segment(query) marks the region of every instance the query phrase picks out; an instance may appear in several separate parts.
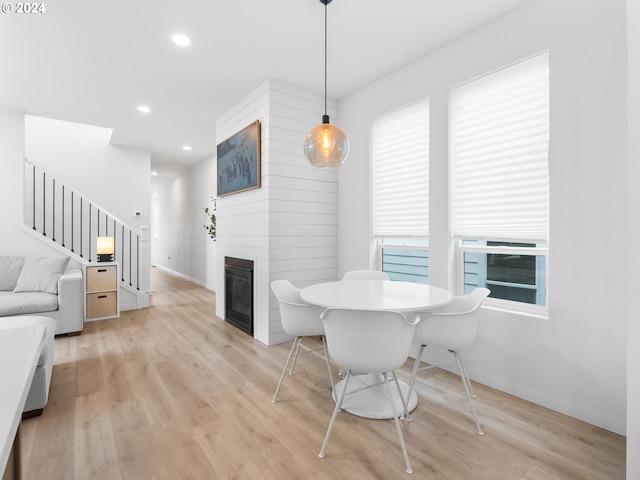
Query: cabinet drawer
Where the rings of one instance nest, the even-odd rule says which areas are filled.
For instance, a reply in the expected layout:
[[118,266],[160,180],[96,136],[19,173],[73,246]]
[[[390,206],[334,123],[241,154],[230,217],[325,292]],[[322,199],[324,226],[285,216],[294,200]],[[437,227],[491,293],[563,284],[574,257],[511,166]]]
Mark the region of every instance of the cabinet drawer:
[[116,290],[117,286],[117,265],[111,265],[109,266],[94,266],[86,268],[86,286],[87,292],[99,292],[107,290]]
[[100,293],[88,293],[86,299],[86,316],[88,319],[95,318],[115,316],[117,315],[117,292],[102,292]]

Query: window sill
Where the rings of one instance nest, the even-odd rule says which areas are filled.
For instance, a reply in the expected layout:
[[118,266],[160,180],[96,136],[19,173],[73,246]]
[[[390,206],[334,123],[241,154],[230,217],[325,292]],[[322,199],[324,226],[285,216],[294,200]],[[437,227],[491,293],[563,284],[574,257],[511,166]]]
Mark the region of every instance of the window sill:
[[514,315],[545,320],[549,320],[548,308],[535,305],[526,305],[492,299],[487,299],[483,304],[482,308],[506,313]]

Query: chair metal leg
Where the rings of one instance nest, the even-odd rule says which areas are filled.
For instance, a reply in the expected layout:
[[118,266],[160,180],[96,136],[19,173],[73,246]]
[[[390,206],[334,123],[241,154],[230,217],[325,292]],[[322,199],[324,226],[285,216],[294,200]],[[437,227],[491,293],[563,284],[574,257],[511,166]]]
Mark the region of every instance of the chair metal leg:
[[293,356],[293,359],[290,370],[289,375],[293,375],[294,370],[296,361],[299,354],[302,341],[302,337],[298,337],[296,338],[297,342],[297,347]]
[[301,342],[301,337],[296,337],[293,343],[286,362],[284,366],[283,370],[276,388],[274,395],[272,399],[272,403],[277,403],[277,396],[280,388],[283,382],[288,366],[295,349],[296,351],[296,356],[299,348],[300,340]]
[[[283,382],[286,372],[290,365],[289,375],[293,375],[294,370],[297,358],[301,355],[318,352],[321,349],[309,349],[306,345],[302,344],[303,337],[296,337],[293,342],[289,355],[285,364],[274,394],[272,399],[272,403],[276,403],[279,390]],[[335,384],[331,368],[325,336],[321,336],[322,343],[322,347],[328,370],[330,383],[331,383],[332,393],[335,386]],[[304,348],[305,352],[300,352],[300,348]]]
[[422,357],[424,351],[426,347],[426,345],[421,345],[418,353],[415,360],[409,384],[409,390],[412,391],[414,386],[415,380],[418,372]]
[[[392,410],[397,431],[405,463],[407,473],[413,473],[401,428],[399,420],[400,415],[396,407],[389,384],[388,373],[383,374],[387,397]],[[351,371],[347,370],[342,389],[340,393],[333,412],[319,455],[320,458],[324,458],[327,446],[337,414],[341,411],[342,404],[346,393],[351,375]],[[397,383],[397,378],[394,371],[392,374]],[[401,399],[404,401],[402,394],[400,393]]]
[[331,368],[328,350],[327,348],[326,339],[324,335],[321,338],[323,346],[324,352],[325,357],[328,370],[332,393],[335,388],[335,384]]
[[[415,360],[410,379],[408,393],[409,398],[413,390],[415,381],[419,368],[424,350],[426,347],[426,345],[421,345],[418,353]],[[409,416],[409,413],[405,406],[405,416]]]
[[[466,366],[462,360],[461,360],[459,365],[461,365],[462,369],[461,374],[464,375],[464,378],[468,386],[470,394],[472,398],[476,398],[476,395],[474,391],[467,371]],[[454,354],[454,357],[456,352],[450,350],[450,352]]]
[[408,391],[408,396],[409,397],[405,398],[402,392],[397,376],[395,372],[391,372],[400,398],[403,406],[403,413],[401,419],[408,421],[412,421],[408,411],[408,402],[411,395],[411,390]]
[[480,435],[484,435],[483,431],[478,418],[472,398],[471,394],[464,372],[465,372],[462,360],[458,353],[456,351],[452,351],[459,368],[461,380],[468,398],[469,403],[474,420],[476,425],[477,433]]
[[[406,447],[399,420],[399,415],[394,402],[389,385],[388,374],[385,372],[383,375],[385,381],[385,385],[388,398],[394,416],[394,420],[396,427],[397,432],[400,440],[401,447],[406,467],[406,472],[410,474],[414,472],[413,471],[409,460],[408,453]],[[406,403],[405,405],[405,412],[406,410]],[[395,372],[393,375],[395,376]]]
[[351,371],[347,370],[342,390],[337,401],[326,433],[319,455],[320,458],[324,458],[329,439],[337,414],[341,409],[344,397],[347,390],[348,383],[351,375]]

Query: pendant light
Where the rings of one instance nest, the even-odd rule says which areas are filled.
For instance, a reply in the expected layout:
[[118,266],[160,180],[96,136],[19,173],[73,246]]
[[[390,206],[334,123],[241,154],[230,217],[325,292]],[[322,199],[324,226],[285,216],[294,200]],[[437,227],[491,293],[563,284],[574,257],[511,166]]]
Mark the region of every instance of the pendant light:
[[348,154],[349,146],[345,133],[338,127],[330,124],[329,116],[327,113],[327,5],[333,0],[319,0],[325,7],[325,37],[324,92],[324,105],[325,109],[321,124],[313,128],[308,134],[304,143],[304,153],[312,166],[323,168],[334,167],[338,167],[343,164]]

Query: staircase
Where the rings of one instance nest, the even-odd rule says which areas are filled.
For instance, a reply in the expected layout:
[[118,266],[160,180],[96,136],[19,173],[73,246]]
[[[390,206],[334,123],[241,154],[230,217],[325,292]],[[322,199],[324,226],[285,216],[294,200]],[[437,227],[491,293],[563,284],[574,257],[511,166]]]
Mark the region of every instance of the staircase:
[[147,244],[140,232],[136,231],[82,194],[74,190],[25,159],[24,168],[24,225],[45,242],[66,253],[81,264],[97,261],[97,237],[114,236],[114,260],[120,263],[120,288],[127,290],[136,296],[144,296],[146,300],[136,301],[137,305],[146,306],[148,302],[148,286],[143,273],[147,254],[143,255],[143,243]]

